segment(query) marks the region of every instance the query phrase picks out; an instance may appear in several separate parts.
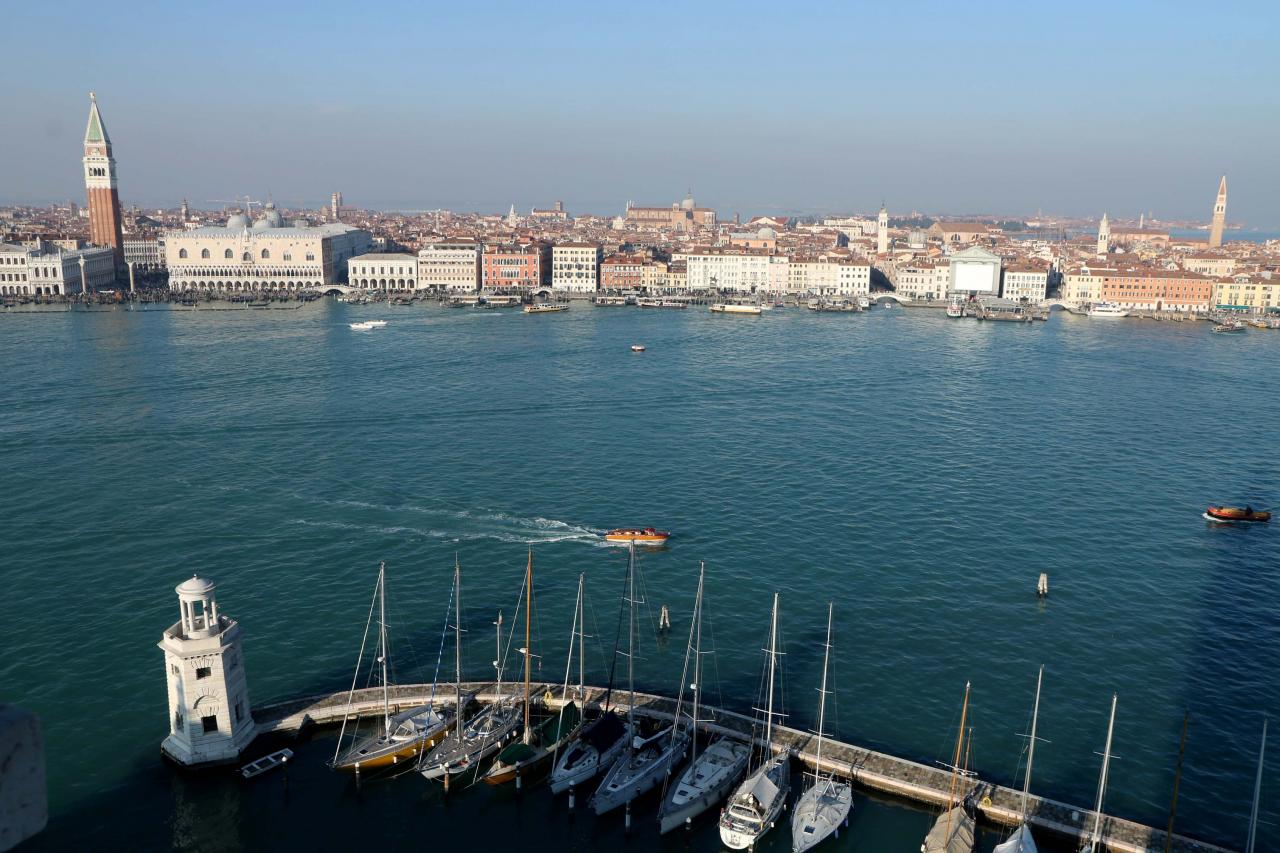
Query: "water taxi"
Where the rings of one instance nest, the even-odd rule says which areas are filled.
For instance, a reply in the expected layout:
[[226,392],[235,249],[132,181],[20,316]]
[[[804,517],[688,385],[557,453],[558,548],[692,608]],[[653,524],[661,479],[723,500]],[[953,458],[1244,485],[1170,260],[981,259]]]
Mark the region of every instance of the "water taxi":
[[758,305],[750,305],[727,303],[718,303],[710,305],[710,312],[717,313],[747,315],[757,316],[763,314],[763,309]]
[[661,531],[651,527],[645,528],[618,528],[607,531],[604,535],[605,541],[622,544],[659,545],[665,544],[670,537],[670,533],[666,531]]
[[1113,319],[1124,318],[1129,316],[1129,311],[1118,304],[1107,302],[1101,302],[1088,308],[1087,314],[1090,318]]
[[1246,325],[1238,319],[1227,319],[1215,324],[1210,331],[1217,333],[1237,333],[1246,331]]
[[632,352],[645,352],[646,348],[643,344],[633,344],[630,348]]
[[371,330],[377,328],[381,328],[386,326],[388,322],[381,320],[372,320],[368,321],[363,321],[349,324],[352,330]]
[[569,305],[561,303],[538,303],[525,306],[523,310],[525,314],[548,313],[560,312],[569,310]]
[[946,316],[949,318],[964,318],[964,308],[961,302],[957,300],[953,300],[946,308]]
[[1250,506],[1243,507],[1215,506],[1209,506],[1203,515],[1207,520],[1216,521],[1239,522],[1268,522],[1271,518],[1271,511],[1255,510]]

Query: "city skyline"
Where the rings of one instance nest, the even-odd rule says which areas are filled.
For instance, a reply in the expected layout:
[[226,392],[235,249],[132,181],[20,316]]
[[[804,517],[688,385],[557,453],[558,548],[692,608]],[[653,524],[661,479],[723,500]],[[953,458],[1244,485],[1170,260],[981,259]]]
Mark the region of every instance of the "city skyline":
[[[676,22],[616,9],[606,29],[588,24],[590,7],[562,6],[535,20],[515,19],[500,5],[428,15],[406,8],[350,22],[339,38],[372,50],[316,52],[333,34],[280,8],[254,11],[261,26],[245,37],[222,37],[205,10],[188,10],[179,25],[204,51],[191,54],[192,43],[150,43],[123,68],[118,53],[155,23],[146,17],[81,29],[38,9],[17,13],[31,25],[63,27],[68,40],[65,61],[23,89],[26,107],[0,115],[0,131],[10,143],[0,204],[45,203],[79,199],[83,104],[88,90],[97,90],[117,139],[129,140],[118,165],[124,204],[207,208],[248,192],[288,206],[318,207],[338,188],[352,205],[374,209],[526,210],[562,199],[570,211],[617,215],[627,203],[666,205],[689,189],[722,214],[872,212],[886,199],[891,211],[1029,216],[1040,210],[1062,216],[1123,218],[1153,211],[1160,219],[1210,221],[1213,189],[1224,172],[1234,188],[1228,220],[1263,229],[1280,227],[1272,200],[1280,191],[1280,172],[1255,141],[1270,134],[1257,102],[1276,67],[1263,28],[1249,27],[1248,8],[1214,9],[1133,6],[1110,12],[1103,27],[1092,26],[1086,9],[1055,25],[1053,51],[1071,54],[1050,62],[1041,43],[1051,12],[991,6],[979,21],[927,4],[909,13],[883,9],[805,8],[781,18],[756,5],[691,10]],[[471,38],[500,42],[515,32],[530,37],[527,52],[496,63],[468,48]],[[1208,74],[1199,64],[1169,65],[1168,55],[1218,55]],[[194,54],[219,57],[199,73],[173,73]],[[14,45],[17,63],[36,64],[38,44]],[[956,67],[972,70],[954,95]],[[271,40],[283,28],[294,34],[291,44]],[[902,29],[917,18],[933,22],[924,29]],[[1132,38],[1136,30],[1155,37],[1155,46]],[[1115,48],[1101,64],[1089,57]]]

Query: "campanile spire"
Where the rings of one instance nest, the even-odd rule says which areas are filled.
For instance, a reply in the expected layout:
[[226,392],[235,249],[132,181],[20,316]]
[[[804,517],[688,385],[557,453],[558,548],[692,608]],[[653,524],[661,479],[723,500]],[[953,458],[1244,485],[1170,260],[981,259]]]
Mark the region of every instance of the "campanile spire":
[[90,223],[90,243],[114,249],[118,267],[123,259],[122,220],[117,188],[116,165],[112,153],[111,142],[99,109],[95,92],[89,92],[91,101],[84,143],[84,171]]
[[1225,222],[1225,212],[1227,200],[1227,184],[1225,174],[1221,179],[1213,211],[1209,240],[1210,248],[1216,248],[1222,245]]

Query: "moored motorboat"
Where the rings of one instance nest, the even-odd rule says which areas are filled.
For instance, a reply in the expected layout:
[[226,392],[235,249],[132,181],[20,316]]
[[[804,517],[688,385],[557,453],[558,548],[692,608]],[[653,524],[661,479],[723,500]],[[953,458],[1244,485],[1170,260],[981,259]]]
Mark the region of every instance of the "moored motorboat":
[[1247,327],[1244,323],[1237,319],[1231,318],[1217,323],[1212,327],[1211,331],[1217,333],[1237,333],[1246,331]]
[[1129,316],[1129,310],[1115,303],[1105,302],[1100,302],[1090,307],[1086,313],[1090,318],[1113,319],[1124,318]]
[[671,534],[651,527],[644,528],[618,528],[607,531],[604,535],[605,541],[618,544],[661,545],[667,542]]
[[710,306],[711,313],[718,313],[744,315],[760,315],[764,312],[759,305],[751,305],[728,303],[715,303]]
[[964,317],[964,308],[962,304],[959,300],[954,300],[949,303],[946,309],[946,316],[949,318],[960,318]]
[[526,305],[523,310],[525,314],[532,314],[562,312],[569,310],[569,305],[562,303],[536,303],[534,304]]
[[630,348],[632,352],[636,352],[638,353],[646,351],[646,347],[642,344],[633,344]]
[[1241,522],[1268,522],[1271,518],[1271,511],[1255,510],[1250,506],[1243,507],[1217,506],[1209,506],[1204,513],[1204,517],[1209,520],[1216,521]]

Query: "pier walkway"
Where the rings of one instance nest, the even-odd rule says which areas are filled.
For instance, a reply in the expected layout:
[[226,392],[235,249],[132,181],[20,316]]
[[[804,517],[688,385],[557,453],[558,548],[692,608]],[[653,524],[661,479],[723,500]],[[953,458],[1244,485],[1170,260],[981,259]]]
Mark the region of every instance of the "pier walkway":
[[[822,767],[869,789],[940,808],[950,803],[951,776],[950,771],[829,739],[823,746]],[[382,688],[357,689],[349,707],[347,691],[318,695],[254,708],[253,715],[259,734],[295,733],[313,725],[339,725],[348,712],[354,717],[379,716],[383,710]],[[1028,822],[1035,828],[1082,840],[1092,823],[1092,810],[1033,795],[1028,798]],[[963,780],[956,793],[961,799],[977,788],[982,788],[976,804],[980,816],[989,823],[1007,827],[1016,826],[1020,818],[1021,791],[970,778]],[[1165,831],[1113,816],[1103,816],[1102,831],[1106,850],[1139,853],[1165,849]],[[750,716],[701,705],[699,730],[753,741],[753,720]],[[815,760],[815,736],[789,727],[775,727],[779,749],[790,749],[797,760],[812,770]],[[390,687],[392,714],[427,703],[433,694],[431,684]],[[670,721],[675,711],[675,699],[641,692],[637,697],[637,715]],[[1226,849],[1175,834],[1170,849],[1179,853],[1217,853]],[[493,682],[462,682],[462,693],[484,704],[497,699]],[[547,708],[559,709],[563,685],[537,682],[532,691]],[[599,709],[606,693],[603,687],[586,687],[583,704],[589,709]],[[454,684],[444,683],[435,686],[434,704],[453,705]],[[626,693],[615,689],[611,705],[616,708],[625,705]],[[522,684],[503,684],[507,696],[522,692]]]

